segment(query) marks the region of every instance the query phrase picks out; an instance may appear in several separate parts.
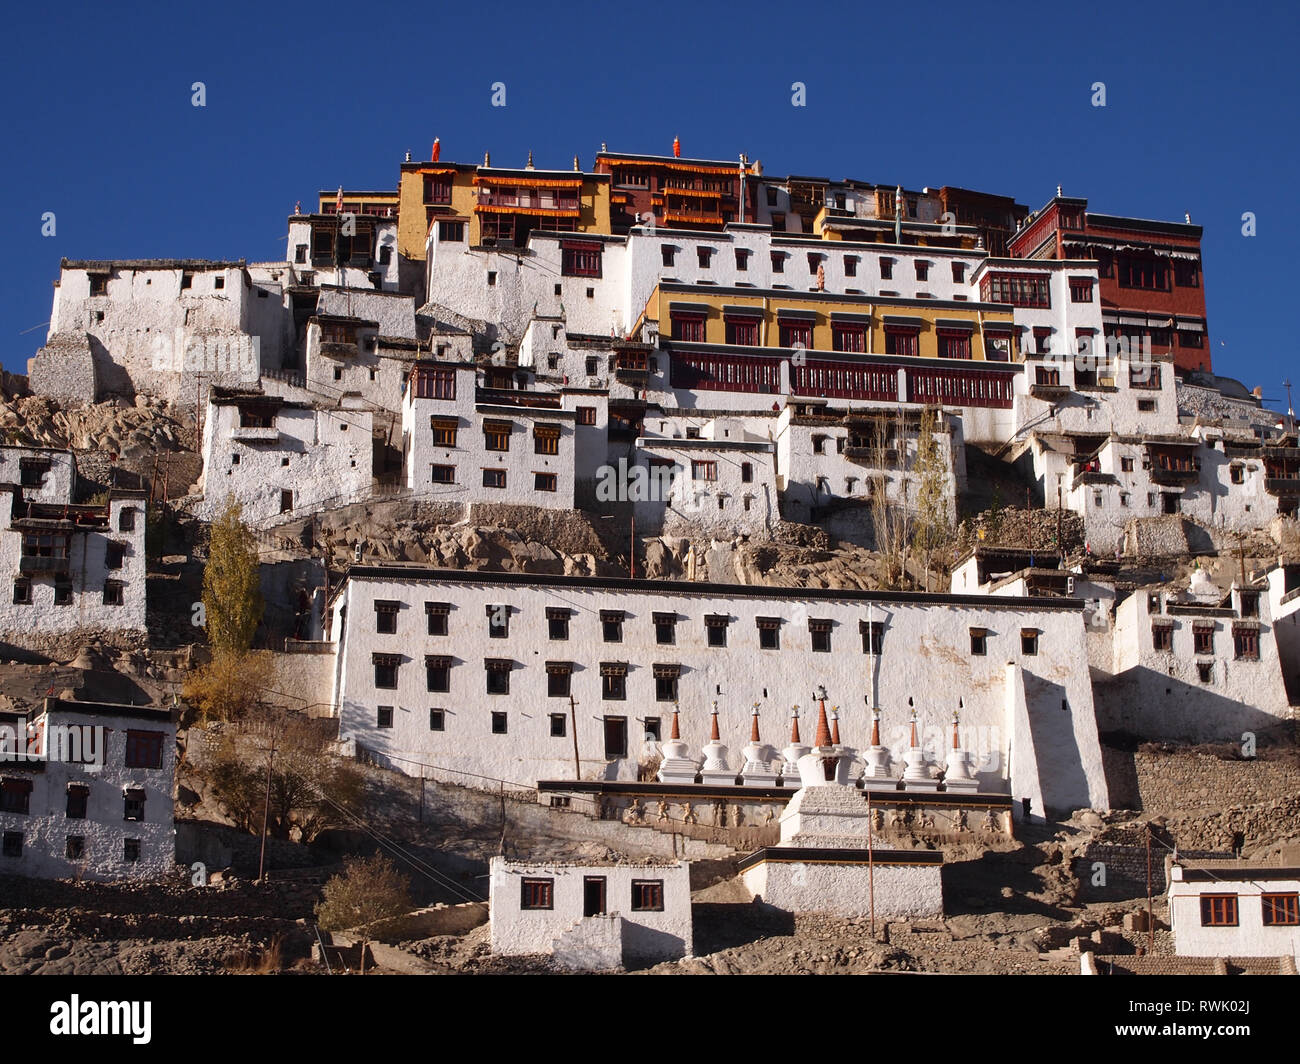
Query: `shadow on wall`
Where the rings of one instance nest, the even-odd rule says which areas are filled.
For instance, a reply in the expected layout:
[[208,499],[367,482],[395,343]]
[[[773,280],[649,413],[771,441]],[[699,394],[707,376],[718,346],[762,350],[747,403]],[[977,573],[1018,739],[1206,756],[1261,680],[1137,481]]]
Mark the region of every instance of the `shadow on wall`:
[[685,940],[680,936],[632,923],[625,919],[621,922],[623,959],[626,967],[651,966],[660,962],[680,959],[689,952]]
[[115,362],[112,355],[100,339],[92,335],[88,338],[94,364],[96,377],[96,400],[112,396],[134,398],[135,388],[127,369]]
[[1047,815],[1058,813],[1068,817],[1075,809],[1091,807],[1092,803],[1089,793],[1089,782],[1075,735],[1074,715],[1076,711],[1070,704],[1064,687],[1025,672],[1024,679],[1031,742],[1036,758],[1043,801]]
[[1119,678],[1097,681],[1094,685],[1094,699],[1099,730],[1127,732],[1142,739],[1181,742],[1240,742],[1243,732],[1260,733],[1278,725],[1283,719],[1217,693],[1210,688],[1189,684],[1146,667],[1139,667]]
[[793,935],[795,928],[794,915],[756,899],[749,903],[695,903],[692,908],[692,920],[695,955],[702,956],[757,941],[764,938]]

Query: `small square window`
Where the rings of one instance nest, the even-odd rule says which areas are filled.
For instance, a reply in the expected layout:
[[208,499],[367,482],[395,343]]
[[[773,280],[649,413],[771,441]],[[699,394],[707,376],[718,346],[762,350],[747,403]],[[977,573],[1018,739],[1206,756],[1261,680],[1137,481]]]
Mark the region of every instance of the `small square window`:
[[84,819],[87,815],[89,787],[73,784],[68,787],[66,798],[65,816],[70,819]]
[[213,282],[213,287],[217,290],[222,290],[225,286],[225,278],[222,276],[215,276]]
[[487,271],[487,278],[486,282],[488,286],[495,286],[496,284],[497,275],[496,271]]
[[1038,651],[1039,633],[1037,629],[1022,629],[1021,634],[1021,648],[1022,654],[1029,656],[1037,655]]
[[1205,662],[1197,663],[1198,677],[1200,682],[1204,684],[1208,684],[1213,682],[1213,663]]
[[972,628],[970,631],[970,652],[972,656],[985,656],[987,653],[987,633],[985,629]]
[[491,714],[491,728],[492,734],[507,734],[508,730],[507,723],[507,713],[503,711],[493,711]]
[[602,633],[603,641],[609,643],[619,643],[623,641],[623,631],[624,615],[622,611],[601,611]]
[[129,532],[134,531],[136,510],[128,507],[122,509],[119,513],[118,531],[122,532]]
[[1138,410],[1144,412],[1153,412],[1156,410],[1157,406],[1154,400],[1145,399],[1137,401]]
[[445,719],[446,713],[445,709],[439,708],[431,708],[429,711],[429,730],[434,731],[445,731]]
[[550,737],[565,737],[567,734],[567,718],[565,714],[561,713],[553,713],[549,715]]
[[633,880],[631,887],[631,911],[635,912],[646,911],[664,911],[663,880]]
[[1202,926],[1238,926],[1238,899],[1236,894],[1202,894],[1200,898]]
[[128,862],[135,862],[140,859],[141,851],[141,840],[137,838],[124,838],[123,859]]
[[510,663],[490,659],[486,664],[486,694],[504,696],[510,694]]
[[571,663],[548,663],[547,670],[547,697],[569,697],[571,693]]
[[68,583],[56,583],[54,589],[54,605],[72,605],[72,585]]
[[145,799],[145,790],[137,788],[130,788],[125,791],[124,798],[124,821],[144,821]]
[[32,592],[30,580],[22,579],[14,581],[13,590],[13,604],[31,605],[32,601]]
[[122,582],[118,581],[106,581],[103,590],[103,596],[102,600],[104,605],[123,605],[124,601],[124,586]]
[[566,608],[548,608],[546,612],[548,624],[548,638],[557,641],[568,640],[571,611]]
[[707,646],[712,647],[727,647],[727,630],[728,618],[721,616],[708,616],[706,620]]
[[553,910],[553,879],[523,878],[521,882],[521,910]]
[[23,833],[19,831],[4,831],[3,836],[2,851],[4,857],[18,858],[22,857],[23,841]]
[[1293,926],[1300,925],[1300,894],[1294,893],[1261,894],[1262,918],[1263,926]]
[[824,652],[829,653],[831,649],[831,631],[832,625],[829,620],[809,620],[811,648],[814,652]]
[[68,835],[65,841],[65,857],[69,860],[79,860],[83,857],[84,851],[84,836],[76,835]]
[[490,638],[509,638],[509,628],[510,606],[503,604],[487,605],[488,633]]
[[393,726],[393,706],[379,706],[377,709],[377,727],[381,729],[391,729]]
[[675,645],[675,630],[677,618],[675,614],[669,614],[655,613],[654,619],[656,642],[661,645]]

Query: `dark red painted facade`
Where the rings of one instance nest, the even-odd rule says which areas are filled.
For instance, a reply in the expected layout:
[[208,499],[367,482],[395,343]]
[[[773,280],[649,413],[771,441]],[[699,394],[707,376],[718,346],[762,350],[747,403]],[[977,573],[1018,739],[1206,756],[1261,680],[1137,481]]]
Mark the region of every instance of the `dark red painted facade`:
[[630,227],[641,223],[647,214],[653,215],[657,226],[678,229],[721,230],[728,222],[753,222],[758,176],[750,165],[746,167],[743,210],[740,199],[741,163],[603,152],[596,156],[594,171],[612,176],[611,203],[611,228],[614,233],[626,233]]

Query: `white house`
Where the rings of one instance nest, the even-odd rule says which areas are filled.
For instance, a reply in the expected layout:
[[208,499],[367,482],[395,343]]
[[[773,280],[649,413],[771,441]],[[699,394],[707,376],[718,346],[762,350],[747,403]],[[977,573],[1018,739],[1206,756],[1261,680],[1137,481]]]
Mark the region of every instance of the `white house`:
[[490,943],[494,955],[551,955],[560,966],[595,971],[678,960],[693,953],[693,938],[689,864],[685,861],[605,864],[512,861],[498,855],[490,863]]
[[372,215],[346,214],[295,214],[288,217],[288,250],[299,284],[312,286],[328,284],[344,288],[369,288],[373,290],[396,292],[399,287],[399,257],[397,249],[397,219]]
[[637,779],[645,734],[663,740],[674,706],[681,707],[682,740],[698,751],[710,733],[710,708],[717,702],[721,738],[735,759],[750,734],[756,705],[765,737],[788,736],[792,706],[808,706],[811,690],[822,683],[838,706],[846,744],[866,745],[870,704],[882,707],[882,740],[897,765],[910,745],[908,702],[916,706],[929,762],[937,769],[951,743],[951,716],[961,698],[966,747],[977,757],[980,788],[1027,800],[1031,813],[1109,805],[1092,702],[1080,601],[808,589],[473,572],[391,565],[353,566],[330,600],[327,638],[338,646],[332,703],[343,736],[403,772],[420,763],[531,786],[538,780],[574,778],[570,696],[578,701],[577,736],[582,779]]
[[152,879],[168,873],[176,863],[173,806],[176,724],[173,711],[154,707],[72,701],[50,697],[30,720],[13,716],[0,721],[0,825],[3,836],[0,872],[36,877],[57,878],[81,876],[91,879]]
[[328,410],[258,392],[241,392],[212,388],[203,429],[203,500],[194,508],[197,515],[209,522],[222,512],[229,496],[241,503],[243,520],[256,524],[299,517],[324,505],[340,506],[367,498],[371,490],[373,469],[373,413],[368,409],[343,407]]
[[1271,863],[1225,860],[1188,861],[1175,859],[1170,862],[1167,898],[1176,954],[1182,956],[1205,957],[1292,957],[1300,961],[1300,864],[1295,861]]

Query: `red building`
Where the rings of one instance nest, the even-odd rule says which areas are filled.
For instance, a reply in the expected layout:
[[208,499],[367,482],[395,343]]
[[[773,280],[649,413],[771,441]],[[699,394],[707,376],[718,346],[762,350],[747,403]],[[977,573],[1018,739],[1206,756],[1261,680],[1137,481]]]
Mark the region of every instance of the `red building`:
[[1035,214],[1011,239],[1008,246],[1010,256],[1031,259],[1095,259],[1098,263],[1103,324],[1106,335],[1138,340],[1149,339],[1153,355],[1171,357],[1178,371],[1212,371],[1201,263],[1202,226],[1089,213],[1086,199],[1057,196]]
[[720,230],[729,222],[753,222],[758,170],[754,164],[664,156],[614,153],[602,150],[596,157],[594,169],[596,173],[611,175],[611,228],[614,233],[625,233],[650,213],[658,226],[680,229]]

